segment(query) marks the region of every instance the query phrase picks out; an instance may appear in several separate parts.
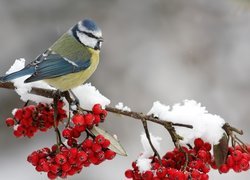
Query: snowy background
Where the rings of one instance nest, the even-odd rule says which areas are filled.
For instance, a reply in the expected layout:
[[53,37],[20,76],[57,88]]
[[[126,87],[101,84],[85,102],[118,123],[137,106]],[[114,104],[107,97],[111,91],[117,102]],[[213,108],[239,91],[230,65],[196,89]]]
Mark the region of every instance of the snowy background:
[[[105,42],[102,51],[100,64],[96,72],[89,81],[99,89],[101,93],[109,98],[114,106],[121,101],[132,109],[148,113],[154,101],[159,100],[166,105],[172,105],[186,99],[194,99],[206,106],[210,113],[220,115],[229,123],[245,130],[244,140],[250,142],[250,113],[249,109],[250,94],[250,0],[125,0],[76,0],[72,1],[64,0],[0,0],[0,59],[1,63],[0,74],[4,74],[13,63],[16,58],[22,57],[30,61],[52,44],[59,36],[80,19],[87,17],[95,19],[102,29]],[[42,147],[53,144],[56,140],[52,131],[48,134],[38,134],[34,139],[16,139],[4,124],[5,118],[9,116],[13,108],[23,106],[18,96],[14,92],[1,89],[0,98],[1,119],[0,126],[0,179],[21,180],[46,179],[45,175],[38,174],[31,165],[26,162],[26,156],[31,152]],[[138,121],[111,115],[103,126],[108,130],[117,135],[129,154],[126,158],[117,156],[114,161],[108,161],[99,166],[85,169],[81,174],[70,178],[76,180],[80,179],[95,180],[109,179],[114,180],[124,179],[124,170],[131,167],[131,163],[143,149],[140,142],[140,135],[142,131],[142,125]],[[161,144],[162,153],[168,149],[173,148],[168,135],[160,126],[150,125],[151,132],[155,135],[163,137]],[[210,173],[211,179],[250,179],[250,171],[241,174],[231,173],[222,176],[216,172]]]

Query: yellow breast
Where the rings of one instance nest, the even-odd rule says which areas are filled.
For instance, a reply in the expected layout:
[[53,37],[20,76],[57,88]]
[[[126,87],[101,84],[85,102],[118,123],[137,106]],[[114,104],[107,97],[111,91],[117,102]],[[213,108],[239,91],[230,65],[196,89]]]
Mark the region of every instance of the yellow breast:
[[72,73],[58,77],[44,80],[45,82],[59,90],[64,91],[71,89],[80,85],[84,83],[93,73],[96,69],[99,63],[99,50],[95,50],[90,48],[88,49],[91,53],[91,65],[86,69],[82,71],[76,73]]

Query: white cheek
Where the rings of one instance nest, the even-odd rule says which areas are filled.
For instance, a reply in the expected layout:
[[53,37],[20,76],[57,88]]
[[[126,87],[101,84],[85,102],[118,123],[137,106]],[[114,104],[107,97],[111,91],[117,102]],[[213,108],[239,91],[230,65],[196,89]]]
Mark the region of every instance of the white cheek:
[[96,40],[98,39],[92,38],[90,37],[85,34],[78,32],[77,31],[77,35],[80,40],[83,44],[92,48],[94,48],[96,45],[98,41]]

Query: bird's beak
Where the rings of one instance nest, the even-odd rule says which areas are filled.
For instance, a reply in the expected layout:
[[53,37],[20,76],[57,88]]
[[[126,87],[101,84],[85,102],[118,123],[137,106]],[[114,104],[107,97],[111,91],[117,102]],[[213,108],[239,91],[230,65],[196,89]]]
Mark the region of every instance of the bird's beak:
[[103,38],[99,38],[97,43],[94,49],[96,50],[100,50],[101,46],[102,46]]

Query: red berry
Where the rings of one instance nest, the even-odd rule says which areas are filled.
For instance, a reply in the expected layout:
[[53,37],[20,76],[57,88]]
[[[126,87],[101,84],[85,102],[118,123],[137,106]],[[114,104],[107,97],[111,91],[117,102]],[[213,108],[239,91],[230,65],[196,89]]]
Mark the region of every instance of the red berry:
[[78,149],[76,148],[73,148],[69,149],[69,157],[72,158],[76,158],[78,154]]
[[23,133],[16,130],[14,130],[13,133],[15,137],[20,137],[24,134]]
[[227,173],[229,171],[229,167],[225,164],[224,164],[220,166],[219,171],[221,173]]
[[104,161],[105,159],[105,155],[104,151],[101,151],[99,152],[95,155],[98,159],[100,161]]
[[56,174],[52,172],[48,172],[47,175],[49,179],[56,179],[57,177],[57,175]]
[[93,152],[97,153],[101,151],[102,149],[101,145],[97,144],[98,143],[93,143],[92,148]]
[[71,137],[71,129],[67,129],[69,128],[65,129],[62,131],[62,136],[67,139]]
[[167,173],[167,169],[166,168],[161,166],[161,167],[158,168],[156,172],[157,177],[162,178],[164,178],[165,177]]
[[204,145],[204,141],[200,138],[198,138],[194,140],[194,144],[197,149],[199,149]]
[[99,160],[98,159],[98,158],[94,156],[90,156],[92,157],[89,157],[89,161],[94,164],[97,164]]
[[67,158],[62,154],[58,154],[55,156],[55,160],[57,164],[62,165],[66,163],[67,162]]
[[101,122],[101,119],[99,115],[94,115],[94,124],[97,124]]
[[108,148],[110,144],[110,141],[107,139],[105,139],[102,145],[103,148]]
[[69,138],[71,139],[68,139],[67,144],[72,147],[77,145],[77,140],[73,138]]
[[115,152],[111,150],[107,150],[106,152],[105,150],[105,159],[112,160],[116,155],[116,153]]
[[93,113],[97,115],[101,114],[102,112],[102,108],[100,104],[95,104],[92,109]]
[[14,126],[15,122],[13,118],[7,118],[5,122],[8,127],[10,127]]
[[90,126],[93,125],[94,119],[95,119],[93,115],[89,113],[85,115],[85,123]]
[[211,144],[207,142],[205,142],[203,146],[204,147],[206,151],[210,151],[211,149]]
[[103,135],[97,135],[95,138],[95,142],[100,145],[102,145],[104,143],[105,139]]
[[52,152],[56,152],[58,150],[58,146],[59,145],[55,144],[51,147]]
[[87,160],[88,159],[88,155],[83,151],[79,151],[81,152],[78,152],[77,156],[77,160],[80,162],[83,162]]
[[240,160],[239,164],[241,168],[241,169],[245,171],[249,169],[249,161],[246,159],[244,158]]
[[21,120],[23,115],[23,110],[21,109],[17,109],[15,113],[14,118],[18,120]]
[[232,156],[234,160],[235,161],[239,161],[242,157],[242,152],[239,150],[234,150],[231,155],[232,155]]
[[71,165],[67,162],[65,163],[61,166],[62,170],[62,171],[67,172],[71,169]]
[[208,174],[202,174],[200,180],[208,180],[209,178]]
[[73,175],[77,173],[77,169],[75,168],[71,168],[67,173],[67,174],[72,176]]
[[185,180],[186,178],[185,179],[185,174],[181,171],[176,171],[174,174],[175,179],[181,180]]
[[230,155],[228,155],[226,163],[227,163],[228,167],[232,168],[234,166],[235,162],[232,156]]
[[32,117],[32,115],[33,109],[32,109],[28,107],[26,107],[23,111],[23,119],[27,119]]
[[129,169],[125,171],[125,176],[130,179],[131,178],[133,178],[133,170]]
[[169,159],[173,159],[175,155],[173,152],[167,152],[164,157],[164,158]]
[[194,169],[191,173],[192,180],[193,179],[200,179],[201,174],[200,173],[198,170]]
[[207,158],[207,152],[203,150],[199,150],[197,156],[198,158],[203,160],[204,162]]
[[84,149],[89,148],[91,148],[93,143],[93,140],[91,139],[85,139],[82,144],[82,146]]
[[37,166],[37,165],[39,161],[39,156],[37,152],[33,152],[32,154],[27,157],[27,161],[31,163],[33,166]]
[[41,162],[40,161],[39,166],[40,166],[42,171],[47,172],[49,172],[50,168],[49,163],[45,161]]
[[55,174],[57,174],[60,170],[60,166],[57,164],[51,164],[50,169],[51,172]]
[[84,116],[80,114],[77,114],[73,116],[72,121],[74,124],[80,126],[80,125],[84,125],[85,123]]
[[238,173],[242,171],[241,166],[239,164],[235,164],[232,168],[234,171]]
[[77,159],[72,157],[69,157],[68,160],[69,164],[74,165],[74,167],[77,161]]
[[81,134],[76,128],[73,128],[71,133],[73,138],[79,138]]
[[210,167],[206,164],[205,165],[204,163],[200,169],[203,173],[208,173],[210,171]]
[[83,162],[83,166],[85,167],[89,167],[91,163],[88,159],[87,161]]
[[84,132],[86,129],[85,125],[80,125],[82,126],[75,126],[74,129],[80,133]]
[[152,171],[148,170],[149,171],[145,171],[142,175],[143,180],[152,180],[152,179],[154,175]]
[[210,164],[213,169],[218,169],[218,168],[216,164],[214,158],[210,163]]
[[106,118],[107,114],[107,111],[106,110],[102,110],[101,114],[100,115],[101,121],[102,121]]
[[242,158],[245,158],[246,160],[250,161],[250,153],[243,153],[242,156]]

